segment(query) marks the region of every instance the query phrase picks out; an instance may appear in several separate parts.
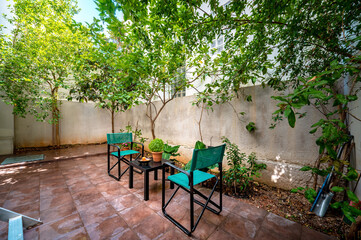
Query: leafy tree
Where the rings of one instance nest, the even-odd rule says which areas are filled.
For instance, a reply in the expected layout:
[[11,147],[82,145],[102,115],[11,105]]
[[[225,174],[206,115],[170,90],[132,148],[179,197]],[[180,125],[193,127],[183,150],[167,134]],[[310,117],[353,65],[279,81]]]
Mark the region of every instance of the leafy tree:
[[[178,37],[188,48],[191,54],[187,61],[192,65],[197,67],[197,73],[205,77],[211,75],[215,76],[214,81],[206,86],[206,90],[200,93],[200,101],[210,104],[227,102],[238,95],[238,91],[243,84],[258,83],[272,87],[277,90],[288,90],[289,94],[273,97],[280,102],[273,118],[276,122],[286,117],[290,126],[294,128],[297,118],[303,117],[306,113],[301,111],[303,106],[312,105],[323,114],[323,118],[313,125],[311,132],[321,131],[321,135],[316,143],[319,147],[321,155],[314,164],[317,169],[323,160],[336,168],[339,177],[348,180],[344,165],[349,163],[337,158],[337,150],[348,138],[349,117],[360,120],[360,118],[351,114],[348,108],[348,103],[356,100],[359,89],[361,62],[361,43],[360,39],[361,19],[361,2],[352,0],[336,1],[293,0],[284,2],[264,0],[250,1],[232,1],[221,7],[218,0],[197,0],[199,1],[177,0],[164,1],[158,0],[146,0],[141,2],[134,0],[119,0],[125,16],[130,15],[137,20],[146,14],[152,19],[162,19],[162,24],[158,24],[159,31],[166,32],[170,29],[177,29]],[[211,49],[211,42],[223,35],[225,43],[225,50],[215,55],[217,49]],[[200,56],[204,61],[197,65]],[[353,172],[351,167],[347,172]]]
[[24,117],[28,113],[33,114],[38,120],[42,121],[51,114],[50,120],[53,128],[53,144],[59,146],[60,144],[59,126],[60,112],[59,108],[60,90],[68,88],[72,69],[81,51],[89,45],[86,36],[86,30],[79,24],[73,21],[73,17],[77,12],[76,3],[72,0],[63,0],[59,1],[41,0],[32,1],[28,0],[15,0],[11,8],[14,17],[7,19],[14,27],[10,36],[6,37],[2,47],[7,49],[3,64],[1,66],[1,91],[5,93],[2,96],[5,102],[14,106],[14,113]]
[[[128,62],[135,70],[131,74],[138,79],[137,86],[137,91],[140,95],[140,99],[146,104],[147,108],[146,115],[150,121],[152,136],[155,140],[155,123],[161,112],[169,102],[173,100],[179,91],[191,85],[194,80],[187,80],[179,70],[181,67],[185,67],[186,56],[188,51],[185,45],[176,37],[178,29],[165,29],[158,27],[164,25],[164,19],[154,16],[151,12],[145,11],[132,15],[125,12],[124,20],[117,19],[115,16],[117,9],[125,9],[115,2],[109,1],[98,1],[98,6],[101,11],[101,15],[109,25],[113,36],[123,39],[124,43],[123,47],[133,54],[139,56],[138,61]],[[161,105],[157,110],[154,101],[160,101]]]
[[94,45],[82,58],[82,64],[78,64],[74,75],[76,80],[76,86],[70,90],[69,101],[74,97],[80,101],[86,101],[90,100],[96,102],[99,107],[110,111],[111,115],[111,121],[112,131],[114,134],[114,122],[115,112],[124,111],[128,109],[134,104],[138,103],[137,99],[138,95],[134,90],[136,85],[134,77],[129,74],[129,66],[133,65],[130,61],[134,60],[133,56],[127,53],[126,49],[120,49],[121,42],[113,42],[112,39],[107,38],[103,32],[104,30],[99,24],[99,20],[97,20],[90,26],[92,39]]

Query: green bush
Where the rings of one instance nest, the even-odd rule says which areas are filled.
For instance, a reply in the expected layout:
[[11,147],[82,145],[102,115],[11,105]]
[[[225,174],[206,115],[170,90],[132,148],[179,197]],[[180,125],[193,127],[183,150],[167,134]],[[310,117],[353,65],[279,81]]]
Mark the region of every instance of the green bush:
[[180,145],[173,146],[173,147],[169,145],[166,143],[164,146],[162,158],[165,159],[174,161],[176,159],[170,159],[171,157],[180,156],[180,155],[181,154],[177,153],[179,149]]
[[236,195],[242,192],[246,192],[253,181],[253,177],[260,177],[260,171],[267,168],[266,164],[259,164],[255,161],[257,160],[255,153],[252,153],[247,157],[245,153],[241,153],[237,145],[231,142],[225,137],[221,138],[225,144],[226,142],[226,147],[227,153],[226,151],[227,162],[229,169],[223,173],[224,182],[227,187],[231,188]]
[[164,143],[162,139],[157,138],[155,139],[154,139],[150,142],[149,147],[150,151],[155,152],[162,152],[164,147]]

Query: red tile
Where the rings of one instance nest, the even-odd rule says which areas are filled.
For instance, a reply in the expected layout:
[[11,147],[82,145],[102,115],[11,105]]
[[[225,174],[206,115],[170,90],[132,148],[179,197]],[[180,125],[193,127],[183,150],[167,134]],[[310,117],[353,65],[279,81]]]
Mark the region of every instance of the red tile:
[[40,198],[57,198],[63,195],[70,194],[69,189],[67,187],[61,186],[60,187],[49,189],[44,190],[40,191]]
[[78,214],[73,214],[55,222],[53,222],[49,224],[40,225],[39,230],[40,228],[40,239],[46,239],[46,240],[50,239],[54,239],[62,237],[68,233],[69,233],[79,228],[83,227],[82,221],[81,220]]
[[269,213],[266,217],[262,224],[262,227],[257,235],[257,239],[286,239],[284,240],[291,239],[299,239],[301,236],[301,225],[297,223],[293,222],[289,220],[276,215],[272,213]]
[[104,220],[104,221],[92,224],[93,225],[86,226],[87,231],[91,239],[95,240],[100,239],[108,239],[121,233],[127,230],[128,228],[127,224],[126,223],[122,218],[117,215],[114,215],[109,218]]
[[126,229],[120,233],[112,237],[111,240],[121,240],[128,239],[135,240],[139,239],[137,235],[134,232],[134,231],[129,228],[127,229]]
[[47,210],[41,211],[40,216],[44,224],[55,221],[59,220],[67,216],[77,213],[77,211],[73,203],[68,203],[70,204],[65,204],[55,208],[48,208]]
[[69,233],[62,237],[62,239],[73,240],[85,240],[90,239],[87,233],[86,232],[85,228],[81,227],[83,228],[79,228]]
[[268,213],[267,211],[261,208],[258,208],[252,205],[246,203],[242,201],[238,201],[240,202],[234,207],[232,212],[246,219],[256,223],[260,225],[263,221]]
[[121,211],[125,209],[130,207],[139,205],[142,202],[137,197],[132,194],[128,194],[111,200],[109,198],[108,201],[113,207],[116,211]]
[[158,214],[155,213],[144,219],[141,223],[134,228],[133,229],[140,239],[153,239],[158,237],[159,236],[163,235],[170,227],[172,223],[168,222],[163,218],[158,215]]
[[126,221],[129,226],[133,227],[138,225],[146,218],[155,212],[144,204],[143,205],[142,203],[138,205],[133,207],[127,208],[119,213],[122,218]]
[[211,234],[211,236],[206,240],[217,240],[221,239],[234,240],[243,239],[245,238],[240,238],[233,235],[221,229],[217,229],[216,231]]
[[67,204],[71,204],[73,203],[73,199],[70,193],[62,193],[64,194],[60,195],[51,196],[47,198],[41,198],[40,201],[40,211],[43,211],[50,208],[55,208],[62,205]]
[[77,206],[82,205],[82,206],[91,204],[101,200],[105,201],[105,200],[101,194],[99,193],[95,187],[90,187],[92,188],[88,188],[85,190],[80,191],[73,194],[72,194],[74,201]]
[[116,211],[106,202],[97,202],[94,204],[92,204],[88,206],[88,207],[81,210],[79,210],[79,213],[85,226],[96,223],[99,223],[112,216],[116,214]]
[[232,213],[230,213],[227,217],[227,218],[223,223],[221,227],[223,230],[235,236],[242,238],[248,239],[252,239],[255,237],[260,225],[257,224]]

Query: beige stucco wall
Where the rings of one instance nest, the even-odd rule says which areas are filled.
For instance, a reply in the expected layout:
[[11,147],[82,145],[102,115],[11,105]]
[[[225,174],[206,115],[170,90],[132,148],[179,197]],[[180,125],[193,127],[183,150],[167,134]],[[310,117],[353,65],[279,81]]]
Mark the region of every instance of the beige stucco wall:
[[[63,101],[60,107],[61,116],[60,123],[60,134],[61,144],[77,144],[100,143],[106,141],[106,133],[111,132],[111,114],[107,111],[102,109],[96,108],[94,103],[83,103]],[[31,115],[26,118],[15,117],[15,133],[16,139],[15,143],[16,147],[40,147],[52,145],[52,126],[47,122],[37,122]],[[120,129],[118,121],[114,129]]]
[[[295,129],[289,127],[287,120],[279,123],[275,129],[269,129],[272,122],[272,114],[276,109],[276,102],[269,97],[275,94],[269,87],[264,89],[259,86],[243,88],[240,98],[233,100],[231,104],[215,105],[213,111],[209,110],[203,114],[201,125],[203,136],[203,141],[208,145],[216,145],[221,144],[221,137],[226,136],[240,147],[241,151],[248,154],[255,152],[259,160],[267,164],[268,168],[263,173],[261,181],[276,186],[288,189],[298,186],[307,184],[311,176],[298,170],[305,165],[313,165],[318,153],[318,148],[315,143],[317,136],[309,134],[310,126],[320,118],[320,113],[311,107],[304,109],[307,113],[306,117],[297,120]],[[195,96],[189,96],[170,101],[156,121],[155,135],[172,144],[181,145],[180,151],[182,155],[182,161],[188,161],[191,157],[193,148],[196,141],[200,139],[198,123],[201,112],[201,108],[192,105]],[[111,121],[109,112],[95,107],[94,103],[65,102],[61,106],[62,117],[60,122],[61,144],[81,144],[106,142],[106,133],[111,132]],[[51,124],[38,122],[30,117],[25,119],[15,117],[15,143],[17,147],[46,146],[51,145]],[[146,108],[144,104],[133,108],[124,113],[117,113],[115,131],[119,132],[120,127],[124,129],[126,125],[130,124],[135,128],[137,122],[145,137],[151,138],[150,122],[146,115]],[[245,127],[250,121],[255,122],[257,130],[250,134]],[[242,95],[252,95],[253,102],[247,103]],[[360,127],[354,125],[355,134],[359,136]],[[236,117],[236,113],[246,112],[245,116]],[[357,139],[358,149],[360,149],[360,141]],[[156,105],[159,110],[160,103],[156,101]],[[360,111],[356,106],[354,111]]]
[[[244,95],[252,95],[253,103],[247,103],[242,97],[231,102],[234,108],[229,104],[214,106],[214,111],[204,112],[201,126],[204,142],[208,145],[216,145],[221,144],[221,137],[226,136],[240,147],[241,151],[247,153],[256,152],[258,159],[268,165],[268,169],[263,174],[262,181],[272,185],[281,186],[287,188],[306,184],[310,176],[298,170],[303,166],[314,163],[318,154],[318,149],[315,143],[316,135],[309,135],[310,127],[320,116],[319,112],[310,107],[306,109],[308,113],[304,119],[297,119],[297,126],[293,129],[288,126],[287,120],[282,122],[273,130],[269,128],[272,122],[272,114],[276,109],[276,102],[270,98],[274,92],[269,88],[264,89],[260,86],[244,88]],[[182,145],[180,149],[184,160],[190,160],[192,153],[192,149],[196,141],[200,139],[198,123],[202,109],[192,105],[193,95],[173,100],[166,107],[156,122],[156,136],[172,144]],[[145,106],[138,106],[119,116],[120,122],[125,123],[139,120],[139,125],[146,137],[151,137],[150,124],[145,115]],[[250,121],[255,122],[257,130],[250,134],[245,127]],[[240,120],[236,117],[235,109],[237,113],[247,112]],[[155,104],[159,108],[161,103]]]
[[7,105],[2,101],[0,99],[0,155],[4,155],[11,154],[13,153],[14,145],[13,146],[14,138],[14,118],[12,112],[12,107],[8,105]]

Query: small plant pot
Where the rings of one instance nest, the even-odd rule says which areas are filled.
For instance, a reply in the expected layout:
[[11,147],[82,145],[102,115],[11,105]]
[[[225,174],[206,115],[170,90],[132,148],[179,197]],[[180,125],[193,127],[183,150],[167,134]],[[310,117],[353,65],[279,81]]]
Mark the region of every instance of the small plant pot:
[[164,152],[152,152],[153,157],[153,161],[156,162],[161,162],[162,158],[162,153]]
[[122,151],[126,151],[131,149],[128,147],[124,147],[123,146]]

